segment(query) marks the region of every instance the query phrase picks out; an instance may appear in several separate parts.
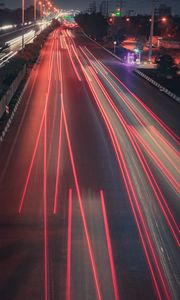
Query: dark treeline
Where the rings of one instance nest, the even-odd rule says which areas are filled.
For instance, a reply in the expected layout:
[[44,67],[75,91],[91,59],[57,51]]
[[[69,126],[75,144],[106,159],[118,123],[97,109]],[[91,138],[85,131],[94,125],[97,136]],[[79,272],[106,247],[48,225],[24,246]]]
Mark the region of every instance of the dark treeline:
[[[89,35],[95,38],[100,40],[104,37],[110,40],[116,40],[120,43],[127,37],[135,37],[137,40],[146,41],[148,40],[150,32],[150,16],[146,15],[142,15],[127,17],[128,16],[120,17],[110,17],[107,19],[103,17],[100,13],[86,14],[88,13],[82,13],[76,16],[76,21],[83,30]],[[169,16],[166,23],[162,22],[161,18],[155,18],[154,29],[154,36],[161,36],[164,38],[168,38],[172,39],[180,40],[180,16]]]
[[[124,17],[119,21],[121,25],[126,33],[126,34],[130,34],[136,37],[136,36],[140,35],[141,36],[146,36],[146,38],[149,38],[150,28],[151,23],[150,20],[151,16],[145,15],[139,15],[135,16],[129,17],[129,21],[127,23],[127,17]],[[169,38],[173,38],[180,39],[180,16],[171,16],[167,17],[167,22],[163,23],[160,17],[155,17],[154,28],[154,35],[157,36],[162,36],[166,38],[171,37]]]
[[[5,8],[0,8],[0,26],[2,26],[8,24],[20,24],[21,22],[22,17],[21,16],[21,12],[22,12],[20,8],[16,9],[17,10],[12,10]],[[33,18],[34,10],[33,6],[31,6],[26,9],[25,10],[25,22],[33,21]],[[37,16],[39,16],[39,11],[37,11]]]
[[84,14],[80,14],[75,17],[76,22],[78,23],[81,28],[85,31],[85,33],[99,41],[104,37],[107,35],[108,24],[106,19],[99,13],[94,13],[90,15],[86,13]]

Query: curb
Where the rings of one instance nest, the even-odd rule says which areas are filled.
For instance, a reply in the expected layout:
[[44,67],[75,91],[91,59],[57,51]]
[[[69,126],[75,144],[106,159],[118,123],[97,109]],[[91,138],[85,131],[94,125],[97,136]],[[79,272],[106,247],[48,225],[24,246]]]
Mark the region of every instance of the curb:
[[96,41],[91,38],[83,31],[81,32],[90,40],[96,44],[110,54],[120,61],[122,64],[123,62],[123,60],[115,54],[106,48]]
[[29,77],[25,84],[23,89],[20,95],[12,112],[7,122],[5,127],[0,136],[0,142],[3,142],[4,139],[8,130],[11,125],[13,119],[15,115],[16,110],[17,112],[18,107],[22,100],[23,95],[29,83],[30,79],[30,77]]
[[150,83],[158,88],[159,88],[159,90],[163,92],[168,95],[168,96],[174,100],[178,103],[180,103],[180,97],[179,97],[175,94],[173,93],[169,90],[151,78],[142,72],[137,69],[135,69],[134,72],[145,79],[146,80],[150,82]]

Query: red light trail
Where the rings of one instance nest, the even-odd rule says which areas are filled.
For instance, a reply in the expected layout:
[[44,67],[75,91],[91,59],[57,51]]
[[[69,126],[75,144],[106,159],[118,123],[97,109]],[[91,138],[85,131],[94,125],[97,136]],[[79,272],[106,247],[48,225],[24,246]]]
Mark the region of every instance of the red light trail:
[[[28,171],[26,179],[25,184],[21,198],[19,207],[18,212],[21,213],[23,206],[27,190],[31,174],[35,158],[38,147],[41,134],[45,117],[46,112],[47,108],[48,100],[48,96],[50,87],[52,72],[53,59],[53,55],[54,39],[53,41],[50,52],[49,73],[48,71],[49,77],[49,81],[48,90],[46,98],[44,110],[42,116],[38,133],[35,143],[35,147],[34,148],[33,153]],[[53,36],[54,38],[54,35]]]
[[89,254],[92,267],[93,274],[97,293],[98,300],[102,300],[101,292],[100,290],[99,281],[97,273],[96,266],[91,243],[88,229],[84,210],[83,203],[82,199],[76,170],[75,165],[72,148],[70,138],[67,122],[66,117],[64,106],[64,102],[63,97],[64,99],[63,90],[63,79],[61,63],[61,54],[59,64],[60,72],[61,92],[62,110],[65,129],[68,145],[70,157],[75,183],[78,199],[81,215],[83,223],[84,230],[87,243],[88,249]]
[[[150,237],[150,234],[143,216],[141,210],[132,182],[130,178],[123,154],[111,124],[104,109],[103,109],[99,99],[93,87],[91,82],[87,80],[88,84],[93,95],[99,108],[108,130],[116,155],[119,166],[122,174],[127,191],[132,209],[138,229],[146,256],[151,272],[156,291],[159,299],[163,299],[161,295],[155,275],[151,264],[149,255],[143,238],[143,234],[141,230],[141,226],[142,225],[148,244],[152,256],[161,282],[163,287],[164,295],[166,295],[166,299],[170,299],[169,290],[168,292],[167,286],[159,263],[157,259],[154,247]],[[141,222],[140,226],[135,208],[136,206],[136,208]],[[89,68],[94,76],[96,75],[93,70]],[[133,203],[135,199],[135,207]]]
[[[166,219],[167,221],[168,219],[168,224],[169,224],[174,237],[178,245],[179,245],[179,239],[174,232],[174,231],[168,218],[160,201],[155,188],[156,187],[159,192],[160,193],[163,200],[163,202],[168,210],[168,212],[173,221],[179,235],[179,230],[178,226],[173,217],[161,192],[156,182],[144,157],[141,150],[140,149],[137,144],[135,145],[133,138],[136,135],[133,133],[131,138],[130,133],[130,131],[134,130],[134,128],[130,126],[128,126],[125,120],[120,112],[117,108],[102,84],[98,78],[95,73],[93,75],[101,88],[101,89],[108,100],[111,106],[115,112],[118,117],[119,120],[123,126],[126,132],[126,133],[130,140],[132,145],[135,150],[137,157],[138,157],[141,164],[145,173],[147,176],[156,197],[165,215]],[[151,175],[152,178],[153,176],[153,184],[147,172],[147,167]],[[143,162],[141,158],[143,156],[143,158],[144,162]],[[140,157],[139,153],[141,153],[141,157]],[[144,166],[144,163],[145,163],[146,166]],[[138,151],[137,149],[138,146]]]
[[58,152],[57,166],[56,175],[55,191],[54,202],[54,206],[53,211],[55,215],[57,211],[57,204],[58,198],[59,186],[60,170],[60,164],[61,154],[60,156],[61,152],[62,136],[62,107],[61,108],[60,118],[59,135]]
[[[49,300],[51,287],[49,266],[50,248],[48,241],[50,226],[48,210],[49,206],[51,187],[48,191],[49,167],[49,154],[54,144],[48,145],[48,130],[52,117],[48,110],[54,83],[56,88],[54,111],[59,106],[57,117],[57,131],[55,145],[55,170],[52,177],[53,191],[51,212],[55,215],[58,211],[58,203],[62,186],[60,181],[62,156],[62,149],[63,145],[62,137],[64,133],[66,139],[70,161],[70,172],[73,176],[82,225],[90,263],[90,272],[92,272],[93,282],[98,300],[103,300],[105,280],[100,275],[102,271],[97,259],[98,253],[96,241],[88,225],[89,217],[82,194],[80,184],[75,157],[73,146],[69,120],[69,112],[66,106],[66,85],[69,79],[66,81],[65,72],[63,68],[65,58],[72,70],[72,78],[80,88],[86,87],[88,96],[97,110],[110,142],[117,166],[123,180],[133,217],[135,221],[141,244],[149,270],[153,288],[158,300],[171,300],[171,287],[164,263],[164,251],[162,247],[165,240],[162,235],[154,231],[155,225],[151,224],[153,217],[158,226],[164,224],[171,242],[180,248],[180,229],[171,210],[172,206],[165,197],[161,189],[161,182],[157,175],[159,171],[163,179],[174,192],[179,192],[179,186],[176,178],[178,154],[176,147],[179,143],[179,138],[133,93],[127,87],[113,72],[100,61],[85,47],[77,47],[69,31],[62,30],[62,35],[59,29],[53,34],[51,48],[43,51],[43,55],[49,55],[49,62],[47,70],[48,74],[47,94],[43,103],[43,111],[40,117],[40,123],[33,147],[32,156],[29,164],[18,211],[20,215],[23,209],[28,187],[41,137],[43,132],[43,146],[44,156],[42,162],[41,172],[43,171],[43,242],[44,283],[43,290],[44,300]],[[102,220],[105,247],[104,258],[108,260],[109,273],[107,277],[110,283],[110,288],[115,300],[119,300],[118,280],[116,273],[110,234],[108,216],[105,203],[104,188],[100,192],[100,209]],[[71,291],[73,287],[72,264],[71,257],[73,252],[72,245],[72,209],[72,188],[68,192],[67,233],[67,241],[65,287],[66,300],[71,300]],[[55,118],[55,113],[53,113],[53,130],[56,125]],[[131,155],[132,159],[126,153],[126,146]],[[54,66],[57,71],[57,75],[53,76]],[[151,170],[151,163],[157,168]],[[146,189],[147,195],[142,194]],[[158,215],[153,214],[154,209]],[[163,253],[161,258],[160,249]],[[61,51],[57,45],[61,46]],[[143,183],[144,187],[139,186]],[[122,87],[127,91],[125,93]],[[151,120],[154,122],[152,126]]]
[[[167,154],[164,150],[159,144],[153,137],[150,133],[148,129],[147,131],[146,124],[142,121],[138,115],[127,101],[125,97],[123,97],[121,93],[119,93],[112,83],[108,80],[107,76],[105,76],[101,71],[101,73],[105,79],[110,85],[117,94],[123,101],[125,104],[129,109],[134,116],[138,121],[146,133],[151,139],[156,146],[157,147],[161,150],[162,154],[166,157],[166,161],[167,159],[172,165],[176,171],[178,171],[178,167],[176,167],[176,165],[173,161]],[[179,194],[178,186],[175,182],[174,188],[178,191]],[[91,62],[81,47],[81,50],[86,56],[90,63],[92,63]],[[168,179],[169,178],[172,176],[170,175],[168,175]],[[166,172],[164,172],[164,173],[166,177]],[[173,182],[171,179],[171,183],[173,184]],[[154,158],[154,156],[150,156],[153,158]],[[162,168],[160,168],[162,172]],[[160,166],[159,163],[158,166]],[[169,170],[168,173],[169,174]]]
[[108,250],[110,263],[111,271],[112,275],[112,279],[114,288],[114,292],[115,300],[119,300],[120,299],[119,295],[118,286],[117,282],[115,269],[114,262],[113,254],[112,249],[110,237],[108,222],[105,205],[104,194],[102,190],[101,189],[100,193],[102,209],[104,222],[106,237]]
[[180,142],[180,138],[164,123],[154,112],[150,110],[150,108],[145,105],[143,101],[132,92],[117,76],[104,64],[101,61],[97,60],[97,59],[85,46],[85,48],[96,61],[96,62],[101,64],[101,66],[105,69],[128,91],[129,95],[130,93],[141,105],[151,116],[168,134],[175,142],[179,144]]
[[[48,245],[47,226],[47,111],[45,111],[44,124],[44,208],[44,216],[43,214],[44,218],[44,281],[45,295],[44,299],[47,300],[48,300]],[[47,97],[48,99],[48,94]]]
[[67,270],[66,287],[66,300],[70,300],[71,298],[71,291],[70,293],[71,287],[71,247],[72,229],[72,189],[69,189],[69,199],[68,203],[69,207],[68,212],[68,225],[67,242]]

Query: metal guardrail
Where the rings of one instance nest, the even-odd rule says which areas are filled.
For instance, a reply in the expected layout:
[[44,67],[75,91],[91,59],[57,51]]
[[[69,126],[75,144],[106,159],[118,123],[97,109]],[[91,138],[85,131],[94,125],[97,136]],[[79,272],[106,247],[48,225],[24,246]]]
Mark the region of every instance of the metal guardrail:
[[24,77],[26,73],[26,66],[24,66],[10,86],[6,93],[0,100],[0,118],[2,117],[6,110],[6,108],[9,104],[17,90],[20,84],[24,78]]

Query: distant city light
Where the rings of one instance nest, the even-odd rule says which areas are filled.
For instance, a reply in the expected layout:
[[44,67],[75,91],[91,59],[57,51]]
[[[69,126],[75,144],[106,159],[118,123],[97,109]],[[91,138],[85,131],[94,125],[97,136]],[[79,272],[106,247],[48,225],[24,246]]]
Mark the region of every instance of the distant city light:
[[116,17],[120,17],[121,16],[121,12],[119,11],[118,11],[115,13]]

